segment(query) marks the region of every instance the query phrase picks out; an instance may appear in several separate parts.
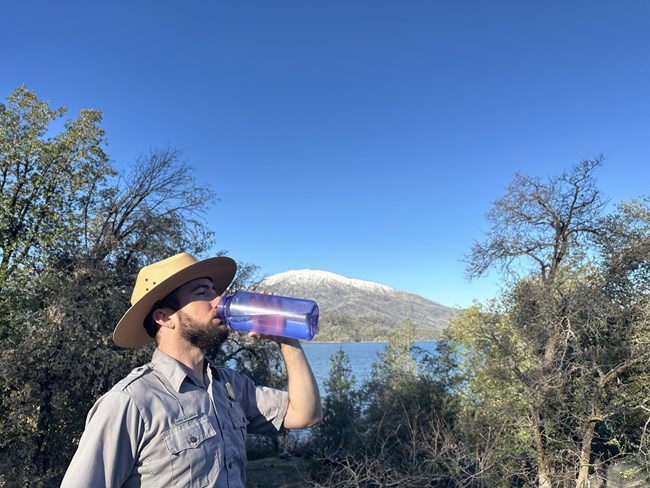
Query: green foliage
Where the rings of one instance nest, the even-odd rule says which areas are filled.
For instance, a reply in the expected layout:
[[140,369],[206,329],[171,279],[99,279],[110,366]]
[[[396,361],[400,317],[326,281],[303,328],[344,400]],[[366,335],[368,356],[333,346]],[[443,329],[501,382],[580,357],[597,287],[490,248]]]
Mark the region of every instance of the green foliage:
[[415,325],[407,320],[391,333],[383,351],[378,354],[378,361],[374,364],[371,378],[364,388],[364,419],[366,423],[366,449],[379,449],[384,456],[392,457],[394,468],[405,469],[414,459],[406,459],[414,453],[403,450],[405,446],[423,436],[421,430],[436,425],[436,434],[450,417],[445,416],[451,404],[444,384],[428,369],[432,364],[431,359],[415,342]]
[[7,99],[7,107],[0,115],[0,218],[0,291],[16,273],[29,273],[44,267],[62,254],[68,254],[79,245],[89,210],[102,196],[102,185],[113,172],[103,151],[104,133],[100,126],[101,112],[94,110],[83,110],[76,119],[66,121],[62,132],[49,136],[49,125],[65,114],[66,108],[51,109],[47,102],[40,101],[32,91],[21,86]]
[[447,352],[458,359],[458,373],[462,381],[457,384],[457,398],[460,402],[461,408],[457,424],[457,434],[463,441],[467,448],[474,452],[477,464],[491,468],[481,474],[484,480],[489,480],[488,486],[509,486],[517,479],[526,478],[526,467],[534,457],[530,430],[525,420],[530,411],[532,398],[519,379],[536,368],[537,361],[528,354],[524,344],[528,338],[522,337],[515,325],[504,316],[500,307],[504,305],[494,301],[484,306],[476,304],[458,316],[446,333],[448,348]]
[[453,439],[453,401],[448,394],[444,383],[436,379],[433,373],[434,361],[414,345],[414,325],[407,321],[394,331],[374,366],[372,378],[358,390],[355,389],[347,358],[341,350],[333,356],[324,407],[325,419],[316,430],[316,445],[320,447],[323,465],[330,468],[315,474],[319,486],[340,487],[416,486],[453,486],[453,480],[463,475],[458,467],[465,461],[457,462],[457,444]]
[[71,458],[84,425],[85,415],[96,398],[137,364],[149,357],[152,350],[148,348],[138,351],[117,351],[110,340],[111,326],[124,309],[118,305],[125,302],[119,287],[115,286],[116,276],[112,271],[98,267],[81,270],[63,280],[59,276],[46,279],[43,307],[29,332],[16,341],[4,341],[0,359],[3,375],[0,386],[2,392],[0,430],[3,434],[0,443],[0,471],[7,476],[7,486],[52,486],[57,484]]
[[356,388],[356,379],[352,373],[349,356],[341,349],[330,357],[330,366],[329,375],[324,385],[326,394],[323,401],[324,419],[315,429],[316,447],[328,457],[338,457],[340,453],[356,449],[355,443],[358,439],[358,423],[361,410],[359,394]]
[[373,365],[373,374],[374,378],[392,385],[396,385],[402,380],[406,380],[418,374],[417,349],[415,345],[416,339],[416,326],[411,320],[407,320],[388,334],[388,340],[383,352],[379,353],[379,361]]
[[63,130],[57,134],[50,134],[48,126],[65,114],[66,108],[51,109],[47,102],[40,101],[32,91],[21,86],[7,100],[7,104],[0,116],[0,307],[11,312],[0,320],[0,338],[22,333],[31,308],[36,304],[38,291],[34,284],[38,273],[77,251],[83,236],[88,214],[102,196],[105,179],[114,174],[103,151],[104,133],[100,126],[101,113],[95,110],[83,110],[76,119],[66,121]]

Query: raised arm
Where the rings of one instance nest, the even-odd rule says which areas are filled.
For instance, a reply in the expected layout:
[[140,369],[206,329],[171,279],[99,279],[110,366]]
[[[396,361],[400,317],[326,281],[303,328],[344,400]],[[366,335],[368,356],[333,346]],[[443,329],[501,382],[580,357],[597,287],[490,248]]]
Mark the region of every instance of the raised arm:
[[307,428],[314,425],[322,420],[323,415],[318,387],[314,376],[303,349],[299,341],[294,339],[282,339],[279,342],[280,350],[284,360],[288,378],[288,391],[289,397],[288,410],[284,420],[284,428],[291,429]]

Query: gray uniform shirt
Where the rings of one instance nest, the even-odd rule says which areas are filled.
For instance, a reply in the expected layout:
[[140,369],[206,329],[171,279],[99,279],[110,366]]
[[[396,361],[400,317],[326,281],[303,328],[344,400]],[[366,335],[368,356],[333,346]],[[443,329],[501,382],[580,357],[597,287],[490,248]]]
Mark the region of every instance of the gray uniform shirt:
[[89,413],[79,446],[63,480],[62,488],[117,487],[245,487],[246,432],[273,435],[279,431],[287,411],[288,397],[287,392],[255,386],[249,378],[232,370],[210,366],[206,368],[206,380],[199,379],[173,358],[156,349],[151,362],[134,370],[97,401]]

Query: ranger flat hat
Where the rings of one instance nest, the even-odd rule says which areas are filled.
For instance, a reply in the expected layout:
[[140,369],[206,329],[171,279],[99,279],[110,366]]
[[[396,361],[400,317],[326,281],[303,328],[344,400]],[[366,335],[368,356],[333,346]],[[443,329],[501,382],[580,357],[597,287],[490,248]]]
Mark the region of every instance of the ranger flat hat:
[[138,274],[131,298],[131,306],[118,323],[113,334],[113,340],[120,347],[129,348],[142,346],[153,341],[146,331],[143,324],[145,319],[155,304],[177,288],[195,279],[202,278],[210,278],[218,294],[223,293],[232,281],[235,275],[237,268],[235,261],[227,256],[215,257],[199,261],[187,253],[181,253],[171,257],[142,268]]

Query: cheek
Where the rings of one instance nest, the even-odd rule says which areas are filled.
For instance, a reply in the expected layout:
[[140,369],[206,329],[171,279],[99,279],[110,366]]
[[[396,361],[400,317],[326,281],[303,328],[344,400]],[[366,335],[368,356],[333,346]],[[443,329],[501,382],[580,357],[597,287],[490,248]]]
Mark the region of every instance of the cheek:
[[206,302],[199,303],[195,303],[192,307],[187,310],[187,314],[194,319],[195,322],[203,322],[207,320],[211,320],[214,316],[214,311],[210,304]]

